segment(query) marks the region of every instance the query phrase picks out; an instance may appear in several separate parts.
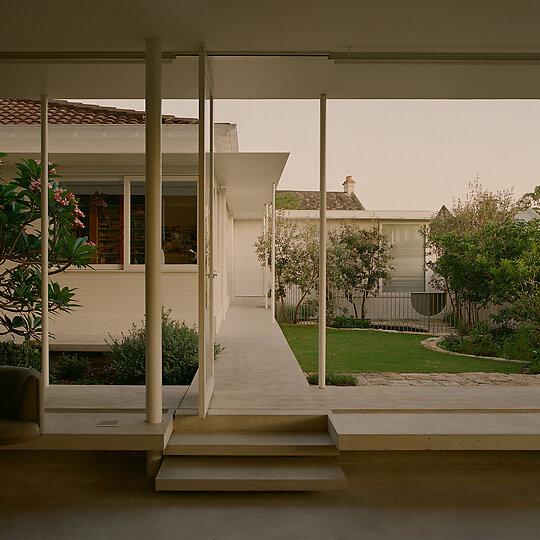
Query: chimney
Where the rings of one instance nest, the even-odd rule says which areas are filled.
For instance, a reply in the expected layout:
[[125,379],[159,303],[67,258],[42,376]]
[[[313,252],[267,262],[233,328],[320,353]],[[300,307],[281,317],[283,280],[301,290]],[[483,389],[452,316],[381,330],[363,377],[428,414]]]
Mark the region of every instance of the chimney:
[[343,182],[344,192],[349,196],[350,196],[354,195],[354,186],[355,182],[352,177],[353,176],[347,176],[345,181]]

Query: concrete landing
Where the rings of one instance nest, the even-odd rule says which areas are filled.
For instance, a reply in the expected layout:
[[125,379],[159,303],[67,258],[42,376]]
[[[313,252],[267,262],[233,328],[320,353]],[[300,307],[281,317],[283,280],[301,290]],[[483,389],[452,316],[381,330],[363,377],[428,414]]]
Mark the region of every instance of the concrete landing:
[[[46,390],[46,411],[51,412],[113,412],[117,411],[126,412],[144,412],[146,405],[146,389],[144,385],[50,385]],[[163,410],[166,411],[177,408],[186,393],[188,386],[163,386],[162,392],[163,398]]]
[[328,430],[339,451],[379,451],[458,450],[462,451],[497,450],[540,450],[540,416],[535,413],[433,413],[426,412],[417,414],[405,413],[383,413],[329,414],[328,419]]
[[40,436],[25,442],[8,445],[0,445],[0,451],[15,450],[127,450],[131,451],[144,450],[157,450],[162,451],[166,445],[173,430],[173,417],[172,412],[165,414],[161,424],[149,424],[145,422],[145,415],[141,413],[110,413],[98,412],[90,413],[77,412],[73,413],[45,413],[44,430]]
[[175,457],[168,456],[164,460],[155,482],[156,491],[321,491],[346,489],[346,477],[335,458],[321,457],[314,458],[304,457]]

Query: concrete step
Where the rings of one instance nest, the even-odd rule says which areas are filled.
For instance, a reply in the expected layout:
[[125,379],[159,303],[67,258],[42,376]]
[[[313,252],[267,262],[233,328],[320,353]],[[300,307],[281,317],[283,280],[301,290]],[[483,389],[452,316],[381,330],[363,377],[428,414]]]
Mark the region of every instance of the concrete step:
[[329,414],[328,419],[328,430],[339,451],[445,450],[540,450],[540,415],[532,413],[401,413],[386,413]]
[[250,431],[305,432],[327,432],[327,415],[317,411],[292,410],[288,411],[281,410],[231,411],[225,411],[213,412],[202,420],[195,415],[183,414],[180,409],[176,411],[174,422],[175,432],[197,432],[202,431],[215,432]]
[[173,433],[164,451],[165,455],[233,456],[330,456],[339,454],[334,443],[328,433],[318,432],[313,433],[307,432],[196,432],[192,433]]
[[166,456],[155,481],[156,491],[318,491],[346,489],[346,478],[335,457],[206,457],[202,456],[192,457]]

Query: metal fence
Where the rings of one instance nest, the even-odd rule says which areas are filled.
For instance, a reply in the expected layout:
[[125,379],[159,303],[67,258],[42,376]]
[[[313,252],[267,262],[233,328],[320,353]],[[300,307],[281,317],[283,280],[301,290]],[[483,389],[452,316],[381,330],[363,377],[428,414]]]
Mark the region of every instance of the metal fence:
[[[364,303],[364,318],[370,321],[372,328],[388,330],[442,334],[453,331],[454,318],[448,295],[442,292],[377,292],[368,294]],[[306,325],[318,325],[318,303],[314,293],[304,296],[297,287],[289,287],[284,302],[276,304],[276,314],[278,321]],[[329,289],[328,310],[328,318],[339,316],[355,317],[355,313],[353,305],[341,290]],[[498,312],[499,306],[491,305],[478,311],[478,322],[490,322],[490,315]],[[362,318],[362,309],[363,295],[359,291],[353,298],[358,318]]]

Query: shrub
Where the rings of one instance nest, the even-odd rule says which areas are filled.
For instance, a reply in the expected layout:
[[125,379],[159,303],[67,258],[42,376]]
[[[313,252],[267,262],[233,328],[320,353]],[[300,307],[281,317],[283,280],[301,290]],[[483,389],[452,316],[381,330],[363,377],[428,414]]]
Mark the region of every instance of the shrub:
[[75,354],[69,354],[63,353],[56,361],[53,366],[53,370],[57,378],[61,380],[65,380],[74,381],[85,378],[89,371],[90,365],[88,358],[79,356]]
[[17,366],[31,368],[41,372],[41,351],[39,343],[32,341],[27,341],[20,344],[17,344],[12,341],[4,341],[0,343],[0,365],[11,366]]
[[[336,386],[356,386],[358,382],[356,377],[352,375],[339,373],[326,373],[326,384]],[[308,384],[314,385],[318,385],[318,374],[314,373],[307,376]]]
[[[196,329],[188,327],[185,323],[170,319],[170,310],[162,312],[162,341],[163,345],[162,362],[163,384],[168,385],[185,385],[190,384],[198,368],[198,334]],[[145,384],[146,333],[144,326],[139,328],[134,324],[132,328],[127,334],[117,338],[110,337],[110,352],[111,364],[114,371],[114,379],[117,384]],[[220,344],[215,344],[215,358],[221,351]]]
[[505,327],[494,329],[484,333],[475,332],[468,336],[451,334],[439,343],[442,348],[460,353],[481,356],[492,356],[534,362],[538,360],[538,350],[540,350],[540,333],[533,326],[522,326],[516,329]]
[[367,320],[360,319],[351,317],[338,316],[333,318],[330,323],[330,326],[336,328],[371,328],[371,322]]

